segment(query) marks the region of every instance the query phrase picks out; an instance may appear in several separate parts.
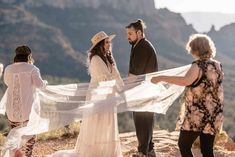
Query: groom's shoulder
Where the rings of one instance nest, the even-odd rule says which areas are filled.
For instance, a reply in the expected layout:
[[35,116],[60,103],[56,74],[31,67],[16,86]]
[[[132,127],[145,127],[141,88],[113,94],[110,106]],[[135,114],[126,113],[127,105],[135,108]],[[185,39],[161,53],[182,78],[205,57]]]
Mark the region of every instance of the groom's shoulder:
[[153,45],[148,39],[144,38],[143,39],[141,43],[142,43],[142,48],[146,50],[145,51],[155,52],[156,51]]
[[140,43],[143,47],[153,47],[152,43],[147,39],[145,38],[143,38]]

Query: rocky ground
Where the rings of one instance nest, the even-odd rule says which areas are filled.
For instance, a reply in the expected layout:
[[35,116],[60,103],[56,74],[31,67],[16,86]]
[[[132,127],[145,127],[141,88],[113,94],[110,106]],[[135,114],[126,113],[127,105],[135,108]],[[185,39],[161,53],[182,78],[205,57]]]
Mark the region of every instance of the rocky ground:
[[[175,131],[173,132],[169,132],[165,130],[155,130],[154,133],[155,150],[157,154],[158,157],[180,157],[180,154],[177,145],[177,143],[179,132]],[[36,143],[33,154],[33,157],[42,157],[55,151],[63,149],[72,149],[74,146],[76,141],[76,137],[63,137],[60,139],[48,140],[44,141],[40,141]],[[235,157],[235,144],[227,137],[225,133],[218,137],[217,140],[215,148],[215,157]],[[137,143],[135,134],[136,133],[133,132],[129,133],[120,134],[122,147],[124,157],[130,157],[132,153],[134,153],[136,150]],[[193,149],[193,150],[195,157],[201,157],[200,151],[198,148],[198,142],[195,142]]]

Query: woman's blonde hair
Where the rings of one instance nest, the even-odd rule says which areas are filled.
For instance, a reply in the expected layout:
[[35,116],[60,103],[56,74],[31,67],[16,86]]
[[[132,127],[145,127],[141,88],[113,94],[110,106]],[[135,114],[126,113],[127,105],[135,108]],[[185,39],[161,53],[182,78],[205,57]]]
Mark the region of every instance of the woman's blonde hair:
[[195,54],[196,55],[201,59],[206,59],[215,57],[216,53],[216,49],[214,43],[210,37],[204,34],[194,34],[190,36],[188,41],[186,45],[186,49],[190,54],[194,54],[194,53],[194,52],[198,51],[198,54]]

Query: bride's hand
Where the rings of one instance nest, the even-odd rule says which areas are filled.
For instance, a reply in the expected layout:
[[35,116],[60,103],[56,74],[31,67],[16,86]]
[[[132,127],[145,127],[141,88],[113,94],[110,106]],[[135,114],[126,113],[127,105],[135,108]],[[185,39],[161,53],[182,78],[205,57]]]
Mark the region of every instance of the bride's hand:
[[151,80],[152,83],[156,84],[161,81],[162,81],[161,78],[161,76],[156,76],[158,77],[153,77]]

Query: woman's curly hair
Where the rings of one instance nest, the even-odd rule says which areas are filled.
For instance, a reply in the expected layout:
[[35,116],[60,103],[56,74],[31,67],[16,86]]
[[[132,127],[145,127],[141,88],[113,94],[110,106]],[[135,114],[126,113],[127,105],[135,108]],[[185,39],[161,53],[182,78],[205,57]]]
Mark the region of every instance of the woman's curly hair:
[[205,59],[214,58],[216,54],[216,48],[214,44],[214,43],[210,37],[204,34],[194,34],[190,36],[188,41],[186,45],[186,50],[189,52],[187,53],[194,54],[197,50],[198,54],[195,54],[201,59]]

